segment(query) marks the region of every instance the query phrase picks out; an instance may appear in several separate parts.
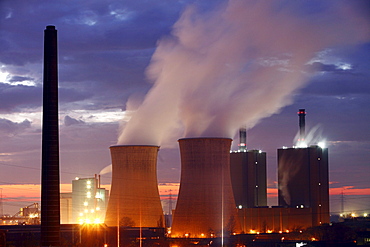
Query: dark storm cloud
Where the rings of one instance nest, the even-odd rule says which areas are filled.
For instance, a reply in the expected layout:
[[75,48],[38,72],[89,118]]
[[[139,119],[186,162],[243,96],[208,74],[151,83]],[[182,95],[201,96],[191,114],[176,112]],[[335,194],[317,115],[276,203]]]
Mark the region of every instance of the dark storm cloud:
[[22,122],[19,123],[13,122],[7,119],[1,118],[0,119],[0,131],[5,133],[9,135],[18,133],[26,129],[31,127],[31,123],[30,121],[26,119]]

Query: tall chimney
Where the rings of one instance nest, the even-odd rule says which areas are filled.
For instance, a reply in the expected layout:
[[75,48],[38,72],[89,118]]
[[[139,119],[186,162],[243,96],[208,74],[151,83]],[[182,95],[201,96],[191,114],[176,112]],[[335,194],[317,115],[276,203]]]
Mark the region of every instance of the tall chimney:
[[59,139],[58,116],[58,76],[57,41],[57,31],[54,26],[47,26],[44,32],[44,62],[43,85],[43,114],[42,137],[42,163],[41,186],[41,246],[60,246],[60,200],[59,155]]
[[299,129],[300,133],[298,142],[304,142],[305,140],[305,118],[306,114],[305,109],[299,109],[298,113],[299,119]]
[[246,151],[247,148],[246,143],[246,139],[247,135],[246,133],[246,129],[247,128],[243,127],[239,129],[239,151]]
[[227,138],[187,138],[179,140],[180,151],[181,155],[181,173],[180,186],[177,204],[173,217],[173,222],[171,232],[172,237],[192,237],[196,238],[209,237],[222,237],[225,232],[231,233],[236,232],[240,232],[240,225],[238,221],[237,212],[232,189],[230,174],[230,155],[231,139]]
[[163,227],[164,219],[158,188],[157,175],[157,157],[159,146],[141,145],[117,145],[110,148],[112,163],[112,182],[111,191],[105,221],[108,226],[112,226],[149,227]]

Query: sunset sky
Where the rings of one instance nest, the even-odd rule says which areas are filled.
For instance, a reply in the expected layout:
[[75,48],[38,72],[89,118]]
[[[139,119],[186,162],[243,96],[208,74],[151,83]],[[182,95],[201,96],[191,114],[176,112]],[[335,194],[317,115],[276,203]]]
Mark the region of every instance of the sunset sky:
[[[238,148],[238,127],[247,126],[247,149],[260,149],[267,152],[267,170],[270,205],[276,205],[277,148],[295,145],[298,128],[297,109],[306,108],[306,120],[309,145],[325,139],[329,150],[329,159],[331,198],[331,212],[339,213],[343,197],[345,211],[370,212],[370,33],[370,2],[366,0],[259,1],[215,0],[211,1],[189,0],[179,1],[169,0],[153,1],[131,0],[125,1],[103,0],[54,1],[38,0],[1,0],[0,5],[0,184],[4,213],[14,214],[22,207],[39,201],[40,194],[43,46],[44,29],[48,25],[55,25],[58,31],[59,63],[60,157],[62,192],[68,192],[74,177],[92,177],[111,165],[109,146],[117,144],[152,144],[161,146],[158,161],[158,180],[162,194],[175,193],[180,177],[180,163],[177,139],[185,137],[212,136],[234,138],[232,149]],[[109,186],[112,173],[102,173],[102,183]]]

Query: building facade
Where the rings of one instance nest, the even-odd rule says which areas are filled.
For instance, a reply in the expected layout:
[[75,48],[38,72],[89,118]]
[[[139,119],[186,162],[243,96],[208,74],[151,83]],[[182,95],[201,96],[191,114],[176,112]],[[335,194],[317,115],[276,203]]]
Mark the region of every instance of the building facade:
[[241,151],[230,153],[230,173],[234,196],[236,205],[239,209],[244,208],[249,208],[267,206],[267,193],[266,170],[266,153],[259,150],[247,150]]
[[105,216],[108,200],[108,189],[100,188],[100,184],[99,180],[97,176],[91,178],[77,178],[72,181],[72,222],[69,223],[104,223]]
[[294,148],[278,149],[278,198],[279,206],[294,208],[312,208],[312,226],[319,225],[323,223],[329,223],[329,189],[328,166],[328,149],[314,145],[306,148]]

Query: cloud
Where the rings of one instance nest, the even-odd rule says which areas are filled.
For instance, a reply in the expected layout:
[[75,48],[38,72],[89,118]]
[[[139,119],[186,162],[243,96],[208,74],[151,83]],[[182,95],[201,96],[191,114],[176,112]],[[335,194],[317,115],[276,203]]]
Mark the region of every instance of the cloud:
[[9,81],[13,83],[20,82],[29,81],[33,81],[34,79],[30,77],[18,76],[12,76],[10,80]]
[[26,119],[22,122],[19,123],[13,122],[7,119],[1,118],[0,119],[0,131],[1,131],[9,135],[12,135],[17,134],[25,130],[26,129],[31,127],[31,123],[30,121]]
[[[173,27],[172,36],[163,38],[159,43],[147,72],[149,76],[155,83],[141,106],[125,127],[118,140],[118,144],[162,144],[180,123],[185,127],[184,137],[210,136],[215,137],[232,137],[240,126],[246,125],[249,129],[263,118],[271,115],[292,102],[294,93],[308,82],[307,74],[302,71],[317,52],[331,46],[345,46],[369,41],[370,33],[365,28],[368,23],[359,17],[353,7],[342,2],[334,6],[324,6],[304,16],[297,15],[297,11],[301,6],[294,3],[257,2],[253,1],[228,1],[227,3],[206,13],[200,11],[194,6],[188,7]],[[146,121],[150,121],[150,126],[145,125]],[[348,7],[349,11],[342,11]]]
[[82,124],[86,123],[84,121],[73,118],[67,115],[67,116],[64,117],[64,125],[67,126]]
[[0,83],[0,113],[3,112],[3,113],[20,110],[20,108],[26,107],[27,108],[38,107],[41,105],[42,89],[38,87],[31,86],[17,85],[16,86],[2,83]]

